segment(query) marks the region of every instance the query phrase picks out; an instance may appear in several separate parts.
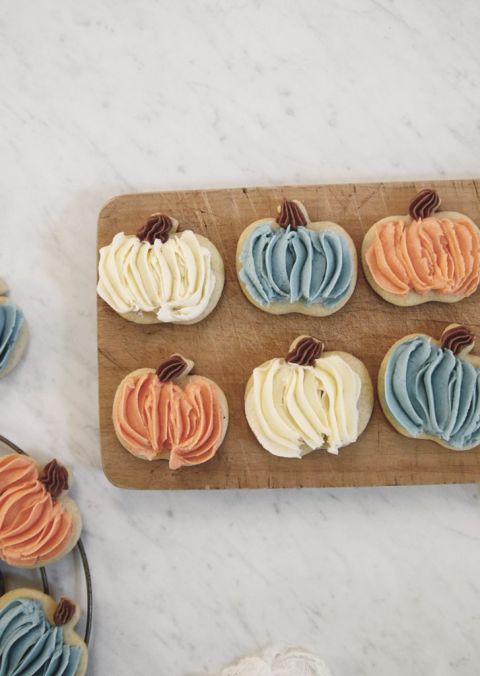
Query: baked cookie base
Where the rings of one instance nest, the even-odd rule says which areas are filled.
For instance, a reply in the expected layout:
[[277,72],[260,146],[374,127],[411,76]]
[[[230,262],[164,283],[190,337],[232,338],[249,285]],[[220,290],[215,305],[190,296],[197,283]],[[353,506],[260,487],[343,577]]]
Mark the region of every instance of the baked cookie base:
[[[382,288],[375,280],[371,272],[366,259],[366,254],[375,238],[377,226],[391,221],[400,220],[404,221],[408,225],[413,219],[408,215],[401,215],[399,216],[389,216],[378,221],[370,227],[365,236],[362,243],[361,252],[362,265],[365,276],[372,289],[381,297],[389,303],[402,307],[409,307],[429,302],[456,303],[468,297],[463,295],[441,293],[436,291],[430,291],[424,294],[420,294],[412,290],[404,295],[394,294]],[[451,220],[456,220],[460,218],[468,220],[476,227],[478,227],[470,218],[458,212],[448,211],[434,213],[435,218],[447,218]]]
[[248,238],[253,230],[263,223],[272,219],[261,219],[249,225],[242,233],[238,241],[236,252],[236,261],[237,279],[246,298],[256,307],[262,311],[277,315],[296,313],[317,317],[323,317],[331,315],[337,312],[348,302],[354,291],[357,282],[358,272],[358,265],[356,249],[352,239],[346,230],[337,224],[327,221],[308,223],[308,229],[320,232],[327,230],[336,232],[346,239],[352,259],[352,278],[346,295],[335,307],[328,307],[320,303],[307,304],[301,301],[293,303],[286,301],[277,301],[264,305],[257,302],[249,292],[247,287],[241,279],[240,274],[242,269],[241,254]]

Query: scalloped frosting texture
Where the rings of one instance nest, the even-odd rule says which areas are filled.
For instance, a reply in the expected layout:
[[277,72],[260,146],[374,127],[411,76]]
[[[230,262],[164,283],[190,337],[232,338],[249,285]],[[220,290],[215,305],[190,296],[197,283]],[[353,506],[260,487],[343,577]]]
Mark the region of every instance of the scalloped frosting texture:
[[351,284],[353,272],[353,262],[347,239],[335,231],[317,231],[301,226],[296,229],[276,227],[271,219],[258,225],[248,236],[240,253],[241,268],[239,275],[249,294],[259,305],[265,306],[278,302],[303,302],[308,306],[316,303],[332,308],[339,304],[348,293]]
[[465,217],[454,221],[448,218],[428,217],[408,224],[401,220],[384,221],[376,226],[374,239],[366,253],[366,262],[377,285],[384,290],[395,295],[403,296],[412,291],[422,295],[432,291],[442,294],[469,296],[477,289],[480,279],[480,234],[477,227]]
[[46,617],[42,604],[39,600],[28,598],[16,598],[6,604],[0,611],[0,676],[75,676],[81,661],[82,652],[80,647],[66,643],[62,626],[53,626]]
[[273,646],[263,651],[261,655],[245,657],[235,664],[223,669],[220,676],[331,676],[331,672],[323,660],[302,648],[286,648]]
[[223,413],[216,387],[208,380],[200,376],[189,376],[184,388],[172,381],[160,382],[154,371],[141,374],[133,374],[120,385],[121,391],[114,404],[113,416],[114,426],[119,439],[135,455],[152,461],[166,452],[170,452],[169,463],[171,469],[177,469],[184,465],[196,465],[207,461],[214,456],[221,442],[223,429]]
[[401,341],[394,347],[385,369],[384,380],[384,397],[389,413],[402,428],[412,437],[424,434],[435,437],[460,450],[466,447],[480,443],[480,369],[476,368],[466,360],[456,357],[451,350],[441,348],[426,336],[420,335],[416,337]]
[[245,407],[247,419],[260,444],[272,454],[285,457],[300,458],[311,451],[322,448],[337,455],[339,448],[355,441],[358,437],[359,419],[359,402],[361,391],[361,378],[340,355],[331,354],[317,359],[314,366],[301,366],[287,362],[282,358],[275,358],[254,369],[251,381],[251,387],[247,392]]
[[119,314],[133,313],[154,312],[159,322],[172,322],[191,321],[202,315],[210,302],[215,286],[216,280],[212,265],[210,252],[192,231],[187,230],[172,236],[164,243],[158,238],[151,244],[147,241],[141,241],[135,236],[127,236],[123,233],[119,233],[113,238],[112,243],[100,249],[98,295]]
[[22,311],[16,307],[14,303],[8,301],[4,303],[0,303],[0,377],[9,364],[10,358],[21,332],[24,321],[24,316]]
[[34,566],[40,561],[46,563],[60,555],[67,547],[71,539],[73,531],[73,519],[60,502],[53,499],[39,480],[38,469],[33,459],[17,454],[11,454],[0,457],[0,557],[12,566]]

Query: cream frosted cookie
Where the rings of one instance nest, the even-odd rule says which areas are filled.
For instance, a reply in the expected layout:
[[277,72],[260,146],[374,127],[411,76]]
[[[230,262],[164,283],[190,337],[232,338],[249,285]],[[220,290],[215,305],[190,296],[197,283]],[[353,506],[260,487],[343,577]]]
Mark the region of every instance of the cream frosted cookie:
[[223,261],[217,249],[210,240],[189,230],[177,232],[178,221],[162,214],[153,214],[135,235],[127,235],[122,232],[115,235],[111,243],[100,250],[97,292],[104,301],[125,319],[142,324],[167,323],[193,324],[202,320],[214,309],[220,298],[224,283],[224,270]]
[[236,256],[236,264],[239,283],[248,300],[260,309],[273,314],[298,313],[316,316],[326,316],[338,311],[348,301],[354,290],[357,278],[357,255],[352,239],[342,227],[332,222],[311,222],[303,204],[296,200],[283,200],[277,218],[265,218],[254,222],[244,230],[238,242]]
[[206,377],[189,374],[193,367],[193,362],[175,354],[160,365],[157,370],[149,368],[138,369],[127,375],[117,389],[113,406],[113,425],[118,438],[123,447],[137,457],[147,460],[169,459],[170,469],[201,464],[211,459],[222,443],[228,426],[228,405],[225,395],[218,385]]
[[416,196],[410,205],[408,215],[386,217],[373,225],[365,235],[362,246],[362,261],[365,274],[371,286],[382,298],[395,305],[410,306],[432,301],[450,303],[462,300],[475,292],[480,280],[480,231],[476,224],[464,214],[449,211],[437,212],[441,200],[434,190],[424,189]]
[[331,672],[325,662],[305,649],[297,647],[287,648],[272,646],[263,651],[260,655],[254,655],[245,657],[222,671],[220,676],[331,676]]
[[480,444],[480,357],[469,354],[474,345],[474,337],[467,327],[456,324],[448,325],[439,341],[425,334],[410,334],[394,343],[383,359],[378,376],[378,389],[381,406],[389,422],[404,436],[420,439],[430,439],[441,445],[454,450],[468,450]]
[[8,289],[7,284],[0,279],[0,378],[4,377],[13,370],[20,360],[24,353],[28,342],[28,326],[22,311],[7,297]]
[[339,351],[323,352],[323,343],[311,337],[301,335],[292,344],[286,358],[274,358],[255,368],[247,384],[245,396],[245,408],[247,420],[259,443],[272,454],[283,457],[300,458],[315,450],[325,450],[336,455],[340,448],[356,441],[367,425],[373,409],[373,389],[371,380],[365,365],[353,355]]
[[58,604],[50,596],[32,589],[20,588],[0,596],[0,674],[6,676],[41,676],[82,676],[86,673],[88,660],[88,651],[84,642],[74,630],[80,616],[80,608],[67,598],[62,598]]
[[77,505],[65,494],[71,483],[71,477],[67,469],[54,460],[41,468],[33,458],[17,453],[0,456],[0,558],[10,565],[25,568],[33,568],[52,563],[71,551],[79,539],[81,530],[81,518]]

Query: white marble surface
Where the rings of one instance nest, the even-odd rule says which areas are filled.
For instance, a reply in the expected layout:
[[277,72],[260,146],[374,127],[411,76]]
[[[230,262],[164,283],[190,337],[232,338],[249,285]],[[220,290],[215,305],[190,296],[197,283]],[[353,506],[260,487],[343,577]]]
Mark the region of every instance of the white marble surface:
[[[157,0],[35,0],[0,1],[1,132],[0,206],[1,210],[0,276],[6,277],[32,328],[32,342],[24,363],[0,385],[0,431],[45,459],[54,454],[75,466],[75,495],[85,515],[85,541],[92,564],[96,596],[95,628],[90,674],[183,676],[214,671],[239,656],[276,641],[303,645],[326,658],[335,676],[474,675],[480,672],[480,492],[478,486],[335,490],[154,493],[124,492],[109,485],[100,468],[97,413],[95,311],[95,236],[97,211],[108,198],[121,192],[171,188],[480,176],[480,4],[476,1],[418,0]],[[54,569],[58,589],[81,596],[80,577],[70,559]]]

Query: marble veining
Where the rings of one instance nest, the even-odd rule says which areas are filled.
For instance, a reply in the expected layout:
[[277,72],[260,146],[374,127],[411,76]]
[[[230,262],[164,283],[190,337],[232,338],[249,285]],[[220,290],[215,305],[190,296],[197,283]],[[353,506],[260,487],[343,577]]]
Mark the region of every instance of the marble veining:
[[[476,675],[480,665],[479,488],[474,486],[341,490],[146,493],[121,491],[108,484],[100,468],[97,413],[95,311],[95,245],[97,211],[115,193],[182,188],[479,176],[480,172],[480,102],[479,3],[425,0],[326,0],[268,0],[94,1],[3,2],[0,26],[2,93],[0,104],[2,238],[0,249],[0,271],[29,321],[32,338],[23,363],[0,383],[0,430],[43,460],[55,455],[75,467],[73,495],[82,509],[96,592],[96,612],[90,674],[183,676],[214,673],[237,658],[276,642],[303,646],[327,660],[335,676]],[[78,560],[71,556],[50,572],[56,590],[84,599]]]

